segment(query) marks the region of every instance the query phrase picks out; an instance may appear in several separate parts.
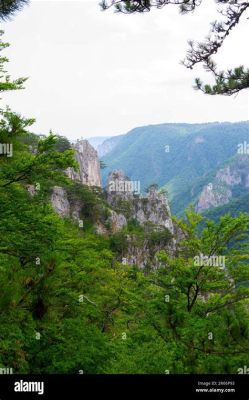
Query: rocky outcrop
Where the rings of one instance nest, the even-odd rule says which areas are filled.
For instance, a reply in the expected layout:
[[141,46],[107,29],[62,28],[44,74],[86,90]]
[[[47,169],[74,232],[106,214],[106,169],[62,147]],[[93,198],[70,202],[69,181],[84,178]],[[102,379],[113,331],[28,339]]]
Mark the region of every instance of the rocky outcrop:
[[[141,196],[140,191],[140,181],[132,181],[121,171],[116,170],[111,173],[108,178],[107,193],[107,201],[119,215],[123,215],[127,221],[134,219],[144,226],[148,224],[152,226],[166,228],[173,234],[174,233],[174,229],[171,217],[170,208],[167,199],[163,193],[158,193],[154,187],[151,187],[147,195]],[[121,228],[124,224],[120,224]]]
[[95,223],[94,227],[95,229],[95,233],[99,235],[103,235],[108,237],[109,233],[108,229],[105,226],[102,222],[98,221],[99,222]]
[[135,211],[133,216],[141,225],[145,225],[146,223],[150,223],[156,226],[161,226],[159,227],[167,228],[173,235],[174,229],[172,221],[171,216],[169,205],[167,199],[164,194],[159,193],[152,187],[149,191],[148,195],[139,199],[135,203],[134,211]]
[[53,191],[52,193],[51,200],[54,210],[62,217],[69,217],[70,215],[70,206],[69,201],[68,201],[66,192],[62,187],[56,186],[54,188],[53,186]]
[[215,207],[226,204],[231,200],[232,194],[231,190],[224,185],[220,184],[214,184],[210,183],[206,186],[205,186],[201,193],[196,209],[197,212],[202,212],[200,211],[206,210],[210,208]]
[[61,216],[62,217],[66,217],[71,218],[75,221],[80,221],[80,213],[82,205],[81,205],[79,201],[75,202],[74,204],[70,204],[69,200],[68,199],[66,191],[64,188],[58,186],[54,186],[56,187],[53,187],[53,191],[51,197],[51,202],[53,207],[57,214]]
[[229,186],[232,186],[237,185],[242,183],[242,175],[240,170],[239,169],[235,169],[230,166],[227,167],[218,171],[216,175],[216,180],[217,180],[224,183]]
[[199,197],[196,208],[196,211],[199,212],[215,207],[227,204],[233,197],[233,191],[236,186],[240,186],[241,190],[248,190],[249,186],[249,155],[241,155],[232,159],[229,164],[222,168],[218,170],[215,176],[214,180],[204,187]]
[[[67,176],[73,180],[78,181],[85,185],[101,187],[101,183],[100,164],[96,150],[91,146],[87,140],[79,140],[74,147],[75,151],[75,156],[80,170],[76,171],[72,168],[68,168],[66,171]],[[80,214],[82,206],[83,206],[79,200],[71,204],[68,199],[66,191],[61,187],[55,186],[52,193],[51,198],[52,205],[56,212],[62,217],[69,217],[76,221],[80,221]]]
[[159,266],[159,261],[155,256],[156,252],[162,250],[162,246],[158,245],[151,247],[148,240],[144,240],[143,243],[138,246],[137,243],[137,238],[133,235],[127,235],[128,246],[127,250],[120,261],[124,264],[136,265],[143,269],[147,267],[155,269]]
[[177,242],[174,237],[169,240],[168,243],[163,242],[156,244],[152,245],[149,239],[145,239],[141,244],[138,244],[136,235],[127,235],[128,247],[122,258],[122,262],[125,264],[135,264],[142,269],[148,267],[151,269],[155,269],[159,267],[160,263],[156,255],[159,251],[165,251],[169,256],[174,257],[176,253],[177,249]]
[[[120,254],[120,261],[131,264],[135,264],[142,268],[148,267],[155,268],[159,265],[155,256],[157,252],[163,249],[170,255],[174,255],[176,250],[177,241],[174,235],[175,228],[172,220],[168,201],[164,194],[159,192],[152,186],[146,195],[140,195],[140,181],[132,181],[121,171],[114,171],[109,175],[107,191],[106,190],[107,208],[103,214],[108,216],[98,218],[100,219],[94,223],[95,233],[108,236],[119,232],[130,223],[137,221],[138,225],[143,226],[144,228],[143,234],[137,237],[136,234],[127,234],[125,239],[128,244],[125,254]],[[90,144],[84,140],[80,140],[75,146],[76,154],[76,158],[79,164],[79,172],[71,168],[67,170],[68,176],[73,180],[78,181],[89,186],[101,186],[99,159],[96,152]],[[51,197],[52,204],[56,212],[62,217],[71,218],[76,221],[80,221],[81,210],[84,210],[84,205],[80,198],[76,200],[69,200],[66,190],[62,187],[56,186],[53,190]]]
[[140,195],[140,182],[134,182],[129,180],[122,171],[117,170],[109,174],[107,190],[107,200],[112,209],[109,219],[109,223],[112,233],[116,233],[126,226],[129,222],[136,221],[144,228],[144,235],[142,239],[134,234],[126,234],[127,248],[120,260],[124,263],[135,264],[142,268],[148,267],[153,268],[158,268],[158,261],[155,256],[157,252],[163,249],[169,254],[173,256],[176,251],[177,241],[174,236],[174,232],[175,228],[172,220],[168,201],[164,194],[159,192],[152,186],[146,195]]
[[96,186],[101,187],[101,183],[100,164],[98,157],[97,151],[91,146],[87,140],[78,140],[74,147],[76,159],[79,165],[79,171],[76,171],[72,168],[68,168],[66,172],[69,177],[73,180],[79,181],[83,184],[90,186]]
[[114,233],[118,232],[119,231],[125,226],[127,225],[127,221],[126,217],[122,214],[118,214],[118,213],[112,210],[110,211],[110,215],[107,221],[109,223],[111,232]]

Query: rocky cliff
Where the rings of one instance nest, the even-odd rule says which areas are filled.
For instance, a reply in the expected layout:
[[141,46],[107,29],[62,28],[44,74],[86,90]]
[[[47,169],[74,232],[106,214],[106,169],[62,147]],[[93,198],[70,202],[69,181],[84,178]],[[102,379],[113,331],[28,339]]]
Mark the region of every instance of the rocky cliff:
[[80,201],[75,201],[77,202],[71,203],[69,202],[67,193],[65,189],[61,187],[57,186],[55,186],[54,188],[53,186],[53,191],[51,196],[51,200],[53,207],[57,213],[58,214],[62,217],[72,218],[73,220],[78,221],[80,220],[80,213],[82,205]]
[[[101,181],[100,164],[97,152],[89,143],[87,140],[80,140],[74,145],[75,155],[76,159],[78,163],[78,171],[76,171],[72,168],[68,168],[66,172],[67,176],[71,179],[79,182],[84,185],[101,187]],[[78,200],[75,204],[70,204],[67,195],[66,190],[61,187],[55,186],[53,190],[51,197],[51,201],[53,206],[55,210],[60,216],[65,217],[70,217],[76,220],[80,219],[80,210],[82,206]]]
[[[170,208],[167,199],[163,193],[158,193],[154,187],[151,187],[147,195],[141,196],[140,191],[140,181],[132,181],[121,171],[116,170],[109,175],[107,189],[107,200],[116,213],[114,220],[118,227],[122,228],[126,221],[134,219],[144,226],[149,224],[151,226],[166,228],[173,234],[174,230],[173,223],[171,217]],[[118,221],[121,223],[119,227]]]
[[[101,212],[93,222],[97,234],[105,235],[111,237],[122,232],[126,245],[126,249],[117,254],[119,261],[126,263],[138,265],[141,268],[149,267],[154,268],[158,265],[156,253],[162,249],[166,250],[169,254],[174,255],[177,244],[177,235],[176,227],[173,223],[167,198],[163,193],[157,192],[156,188],[152,186],[146,195],[141,195],[140,190],[140,181],[132,181],[121,171],[113,171],[109,176],[108,183],[106,191],[101,192],[106,195],[106,201],[101,204]],[[98,190],[95,186],[101,186],[99,162],[96,152],[87,141],[83,140],[76,144],[75,148],[76,152],[76,158],[79,164],[79,172],[72,169],[67,170],[67,175],[73,180],[84,185],[93,186],[92,191]],[[82,195],[71,198],[67,192],[68,189],[56,186],[53,190],[51,198],[52,204],[57,213],[62,217],[67,217],[79,222],[84,218],[84,209],[86,207]],[[137,227],[134,232],[129,230],[131,225]]]
[[204,187],[200,195],[197,203],[196,210],[199,212],[210,209],[210,208],[228,204],[233,197],[238,193],[249,191],[249,155],[241,155],[235,157],[225,166],[219,169],[216,173],[215,178]]
[[168,201],[163,193],[158,193],[156,189],[152,186],[146,195],[141,195],[139,191],[140,186],[139,182],[130,181],[122,171],[116,170],[109,175],[107,189],[107,202],[112,208],[109,220],[110,229],[112,233],[117,233],[134,222],[143,228],[143,234],[127,232],[124,238],[126,245],[125,249],[119,257],[123,263],[135,264],[142,268],[150,267],[155,269],[159,264],[155,256],[157,252],[163,249],[173,256],[175,254],[177,242],[175,234],[175,227],[172,220]]
[[79,165],[79,171],[76,171],[70,167],[67,171],[67,175],[73,180],[79,181],[83,184],[90,186],[96,186],[101,187],[101,182],[100,163],[97,152],[90,144],[87,140],[79,140],[74,146],[76,159]]
[[217,207],[221,205],[227,204],[230,200],[232,196],[232,192],[229,187],[220,182],[211,183],[211,182],[206,186],[205,186],[200,195],[198,203],[196,207],[196,211],[199,212],[210,209],[210,208]]

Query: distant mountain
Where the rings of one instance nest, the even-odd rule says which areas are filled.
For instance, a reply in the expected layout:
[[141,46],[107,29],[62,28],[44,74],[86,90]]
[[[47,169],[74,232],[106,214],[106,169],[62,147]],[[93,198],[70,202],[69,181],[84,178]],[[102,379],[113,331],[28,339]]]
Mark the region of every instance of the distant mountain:
[[206,216],[206,217],[213,220],[218,221],[221,215],[228,214],[233,215],[231,216],[236,216],[241,212],[245,212],[249,213],[249,192],[238,197],[232,198],[228,204],[223,205],[212,208],[202,213]]
[[249,205],[248,201],[249,195],[249,151],[248,154],[238,154],[234,157],[226,162],[222,168],[218,169],[214,177],[202,190],[196,205],[196,210],[199,212],[203,212],[210,217],[213,216],[215,220],[216,217],[228,212],[232,215],[236,215],[240,211],[249,211]]
[[245,122],[230,123],[178,124],[170,124],[152,125],[134,129],[125,135],[115,137],[115,143],[102,158],[107,167],[102,171],[104,185],[106,182],[108,173],[115,169],[121,169],[133,180],[141,180],[142,191],[152,183],[157,183],[160,187],[167,188],[173,214],[181,214],[190,203],[197,203],[203,188],[214,179],[218,169],[226,162],[237,153],[239,144],[249,140],[249,121]]
[[98,147],[98,146],[102,145],[102,143],[106,140],[110,138],[110,136],[97,136],[99,137],[95,137],[87,138],[88,142],[95,148],[96,151]]
[[240,195],[245,191],[249,191],[249,155],[238,155],[228,162],[221,168],[217,172],[214,178],[208,185],[204,187],[200,195],[197,205],[197,211],[201,211],[209,209],[215,207],[227,204],[234,197],[233,194],[234,190],[236,197]]
[[123,138],[124,135],[117,135],[119,136],[114,136],[107,139],[105,141],[98,145],[96,149],[98,153],[99,157],[103,157],[107,154],[114,150],[119,143],[120,143]]
[[117,136],[98,137],[94,137],[87,139],[92,146],[97,150],[99,157],[103,157],[104,156],[111,151],[112,151],[122,138],[125,135],[119,135]]

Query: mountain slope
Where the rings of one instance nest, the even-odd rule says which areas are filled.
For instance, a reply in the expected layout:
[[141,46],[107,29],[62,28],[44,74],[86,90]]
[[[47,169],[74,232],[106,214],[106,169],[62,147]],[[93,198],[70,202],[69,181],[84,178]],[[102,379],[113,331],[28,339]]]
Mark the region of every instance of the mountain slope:
[[229,213],[234,216],[241,212],[248,212],[249,210],[248,200],[249,196],[249,154],[242,155],[238,154],[226,162],[221,168],[217,170],[215,175],[211,181],[203,188],[196,203],[196,209],[198,212],[202,212],[210,218],[215,219],[224,214]]
[[102,158],[107,167],[103,172],[103,181],[105,185],[108,173],[114,169],[122,169],[133,180],[140,180],[142,190],[152,183],[157,183],[160,187],[165,186],[169,193],[173,213],[180,213],[199,193],[211,174],[228,159],[236,154],[239,144],[245,141],[249,141],[249,122],[239,122],[237,123],[217,123],[195,124],[171,124],[151,125],[134,129],[119,139],[119,143]]

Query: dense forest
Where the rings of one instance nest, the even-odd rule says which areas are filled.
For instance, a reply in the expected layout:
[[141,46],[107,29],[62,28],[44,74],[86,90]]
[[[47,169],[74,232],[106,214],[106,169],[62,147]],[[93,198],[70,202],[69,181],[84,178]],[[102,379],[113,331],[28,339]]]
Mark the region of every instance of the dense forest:
[[[38,136],[32,133],[33,119],[24,117],[8,108],[1,109],[0,136],[1,147],[0,168],[0,368],[13,368],[14,373],[127,374],[220,373],[237,373],[238,369],[249,364],[249,274],[248,261],[249,257],[248,238],[249,215],[245,213],[235,217],[226,215],[213,222],[189,209],[183,219],[174,221],[182,233],[182,240],[175,255],[171,255],[165,250],[159,251],[155,256],[159,263],[159,268],[147,267],[145,271],[135,265],[120,262],[120,253],[128,244],[127,237],[131,233],[139,240],[167,242],[169,238],[153,232],[148,233],[135,221],[116,234],[98,235],[94,228],[96,221],[105,221],[108,209],[104,190],[80,184],[69,179],[63,171],[70,166],[77,169],[73,150],[67,140],[51,133],[46,136]],[[65,188],[70,198],[82,201],[81,217],[84,222],[83,228],[68,218],[62,218],[55,213],[50,200],[52,188],[57,185]],[[0,91],[22,89],[25,79],[12,80],[5,71],[7,60],[3,55],[0,59],[1,80]],[[217,255],[225,260],[224,265],[213,265],[207,261]],[[207,262],[195,262],[198,255],[206,255]],[[34,194],[29,193],[30,184],[35,188]],[[1,52],[8,45],[1,41]]]

